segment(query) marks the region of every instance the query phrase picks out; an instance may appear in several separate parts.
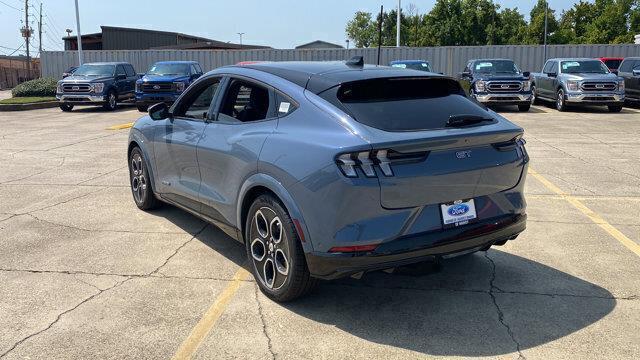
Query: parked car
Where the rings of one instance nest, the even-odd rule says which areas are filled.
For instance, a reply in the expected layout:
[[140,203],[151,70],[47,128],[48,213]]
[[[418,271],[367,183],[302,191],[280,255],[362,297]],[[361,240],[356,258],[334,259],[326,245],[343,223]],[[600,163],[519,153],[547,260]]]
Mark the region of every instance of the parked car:
[[535,99],[553,101],[559,111],[566,111],[569,106],[607,105],[610,112],[621,112],[625,99],[625,84],[624,79],[610,72],[606,65],[601,60],[582,58],[557,58],[546,61],[542,73],[534,73],[533,89]]
[[620,66],[618,75],[624,79],[625,89],[625,99],[629,102],[640,103],[640,57],[630,57],[624,59]]
[[389,66],[399,68],[410,69],[428,72],[434,72],[429,62],[424,60],[398,60],[389,62]]
[[63,72],[62,77],[63,79],[72,75],[78,67],[76,66],[72,66],[67,69],[67,70]]
[[136,105],[139,111],[146,112],[149,105],[161,102],[172,104],[189,85],[203,73],[199,63],[194,61],[164,61],[153,64],[147,72],[136,83]]
[[475,60],[470,60],[463,71],[459,76],[459,80],[468,88],[470,97],[488,106],[495,105],[517,105],[520,111],[529,111],[531,104],[531,99],[530,76],[529,72],[522,72],[513,60],[505,59],[477,59]]
[[101,63],[86,63],[76,69],[72,76],[67,77],[57,83],[56,97],[59,102],[59,107],[64,111],[71,111],[75,105],[98,105],[102,106],[107,110],[113,110],[117,108],[117,103],[120,101],[133,99],[135,82],[138,77],[132,65],[124,62],[105,62]]
[[130,132],[128,150],[131,191],[139,209],[151,209],[163,202],[171,203],[214,224],[233,238],[245,243],[250,268],[261,290],[272,299],[285,302],[309,292],[318,278],[331,279],[377,269],[385,269],[443,256],[455,256],[507,243],[526,228],[524,181],[529,160],[522,138],[523,129],[468,98],[457,80],[432,73],[331,62],[277,62],[217,68],[195,81],[170,108],[164,102],[149,107],[149,115],[137,120]]
[[608,68],[612,73],[617,74],[617,72],[621,63],[624,59],[625,58],[615,57],[600,57],[602,58],[598,58],[598,60],[601,60]]

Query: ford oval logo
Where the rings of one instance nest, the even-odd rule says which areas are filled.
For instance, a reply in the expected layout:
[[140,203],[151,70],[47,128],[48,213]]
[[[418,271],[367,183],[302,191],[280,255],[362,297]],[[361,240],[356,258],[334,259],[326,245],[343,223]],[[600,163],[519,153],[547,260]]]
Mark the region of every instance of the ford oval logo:
[[451,206],[447,211],[449,215],[454,216],[458,216],[466,214],[470,209],[468,205],[464,204],[456,204],[458,205]]
[[510,87],[509,85],[505,84],[501,85],[502,90],[503,89],[506,89]]
[[72,90],[79,90],[79,86],[74,86],[73,85]]
[[160,87],[159,85],[155,85],[154,84],[153,89],[157,90],[161,88]]

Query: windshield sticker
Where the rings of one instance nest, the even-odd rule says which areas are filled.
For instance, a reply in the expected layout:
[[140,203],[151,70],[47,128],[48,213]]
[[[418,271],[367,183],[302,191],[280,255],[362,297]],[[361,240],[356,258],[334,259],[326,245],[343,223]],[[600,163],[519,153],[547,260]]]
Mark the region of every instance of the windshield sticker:
[[401,68],[406,68],[406,64],[393,64],[392,67]]
[[288,102],[281,102],[279,106],[279,113],[288,113],[290,108],[290,103]]
[[476,65],[476,69],[480,69],[489,67],[493,67],[493,64],[489,62],[484,62]]
[[563,62],[562,65],[562,69],[565,70],[571,67],[578,67],[580,66],[579,62]]

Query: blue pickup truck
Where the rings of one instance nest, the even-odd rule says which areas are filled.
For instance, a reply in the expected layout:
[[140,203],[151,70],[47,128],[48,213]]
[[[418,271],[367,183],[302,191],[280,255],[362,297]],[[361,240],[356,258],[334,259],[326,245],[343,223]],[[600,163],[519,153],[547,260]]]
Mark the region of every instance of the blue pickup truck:
[[163,102],[169,104],[173,103],[192,82],[203,74],[202,68],[198,62],[192,61],[164,61],[153,64],[143,77],[136,82],[135,90],[136,106],[140,112],[146,112],[149,106],[154,104]]
[[475,59],[468,62],[464,70],[459,76],[459,80],[464,88],[469,88],[469,96],[479,102],[488,106],[493,105],[517,105],[520,111],[528,111],[531,105],[532,95],[530,77],[530,73],[521,71],[512,59]]

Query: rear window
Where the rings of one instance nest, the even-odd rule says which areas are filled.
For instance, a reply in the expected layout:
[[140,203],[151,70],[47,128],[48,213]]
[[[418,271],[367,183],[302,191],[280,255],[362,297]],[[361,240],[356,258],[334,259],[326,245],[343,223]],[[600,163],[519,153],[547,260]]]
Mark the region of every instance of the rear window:
[[381,78],[347,83],[319,95],[338,105],[360,123],[386,131],[415,131],[445,128],[447,122],[451,116],[468,115],[490,118],[490,116],[482,106],[467,98],[458,82],[447,78]]
[[610,69],[618,69],[622,61],[623,60],[615,59],[604,60],[605,65]]

